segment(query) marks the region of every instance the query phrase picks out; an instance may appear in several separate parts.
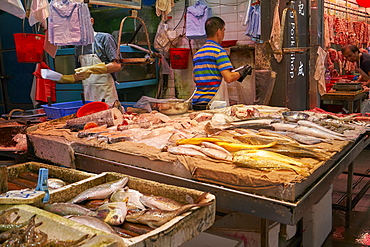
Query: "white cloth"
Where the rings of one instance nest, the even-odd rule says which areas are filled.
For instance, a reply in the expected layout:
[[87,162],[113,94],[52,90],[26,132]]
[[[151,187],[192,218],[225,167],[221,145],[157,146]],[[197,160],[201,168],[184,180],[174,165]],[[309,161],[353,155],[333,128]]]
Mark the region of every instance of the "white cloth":
[[29,18],[29,25],[32,26],[36,23],[39,22],[46,30],[47,28],[47,24],[46,20],[49,16],[50,15],[50,11],[49,2],[46,0],[33,0],[31,4],[31,6]]
[[62,74],[49,69],[41,69],[41,75],[43,79],[47,79],[55,81],[59,81],[61,79],[62,75]]
[[156,7],[156,12],[157,16],[163,15],[162,16],[162,20],[167,20],[167,16],[171,11],[174,6],[175,6],[174,1],[175,0],[156,0],[155,9]]
[[[279,12],[279,3],[277,3],[275,7],[271,32],[269,42],[271,46],[272,50],[280,50],[282,49],[281,45],[281,26]],[[274,54],[275,59],[280,63],[283,57],[283,55],[279,54]]]
[[318,81],[318,90],[321,96],[325,94],[326,93],[325,74],[326,69],[325,66],[325,61],[327,54],[327,52],[323,50],[321,46],[319,46],[318,49],[317,53],[318,55],[316,62],[315,69],[314,79]]
[[13,15],[21,19],[24,19],[26,15],[26,13],[23,5],[22,4],[21,0],[0,0],[0,9]]
[[[118,100],[118,95],[115,87],[115,83],[113,78],[111,74],[107,73],[108,74],[91,74],[90,77],[83,81],[84,94],[85,100],[90,101],[100,101],[104,98],[106,103],[112,103],[116,100]],[[96,54],[89,54],[85,55],[81,55],[79,58],[81,66],[89,66],[97,64],[102,62]]]

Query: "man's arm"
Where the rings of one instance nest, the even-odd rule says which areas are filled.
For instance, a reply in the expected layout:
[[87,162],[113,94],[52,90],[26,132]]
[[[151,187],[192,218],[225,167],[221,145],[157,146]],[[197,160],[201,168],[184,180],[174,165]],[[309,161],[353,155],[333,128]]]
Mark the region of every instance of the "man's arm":
[[222,71],[221,70],[221,74],[226,82],[229,83],[230,83],[239,79],[241,76],[239,72],[232,72],[231,69],[227,69]]

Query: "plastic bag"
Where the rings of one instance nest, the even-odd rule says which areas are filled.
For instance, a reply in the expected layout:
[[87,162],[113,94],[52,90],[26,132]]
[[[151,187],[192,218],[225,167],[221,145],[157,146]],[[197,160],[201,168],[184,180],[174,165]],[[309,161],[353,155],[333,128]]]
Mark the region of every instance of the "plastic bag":
[[168,29],[168,25],[163,21],[162,20],[158,26],[157,32],[155,37],[153,45],[155,49],[161,53],[167,58],[168,58],[168,52],[171,45],[171,43],[167,33]]

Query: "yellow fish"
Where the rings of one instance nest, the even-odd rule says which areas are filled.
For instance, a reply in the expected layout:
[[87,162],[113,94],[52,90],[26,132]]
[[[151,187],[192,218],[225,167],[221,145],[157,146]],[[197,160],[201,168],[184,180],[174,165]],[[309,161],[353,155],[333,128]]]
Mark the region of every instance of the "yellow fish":
[[235,165],[242,167],[252,168],[262,170],[291,170],[302,176],[306,177],[310,175],[310,174],[306,169],[302,168],[283,162],[275,160],[263,159],[259,159],[258,157],[238,156],[234,156],[233,161]]

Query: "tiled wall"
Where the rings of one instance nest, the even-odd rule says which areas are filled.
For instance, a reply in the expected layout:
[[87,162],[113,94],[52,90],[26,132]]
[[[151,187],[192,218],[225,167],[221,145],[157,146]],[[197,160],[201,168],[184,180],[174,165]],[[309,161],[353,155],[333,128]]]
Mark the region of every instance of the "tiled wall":
[[[217,16],[221,18],[225,21],[226,25],[226,29],[225,36],[224,40],[238,40],[237,43],[238,45],[247,44],[253,44],[253,42],[249,37],[245,35],[246,27],[243,23],[245,19],[246,4],[250,1],[244,0],[207,0],[207,6],[211,8],[213,16]],[[185,0],[181,0],[177,2],[169,15],[172,16],[172,19],[168,21],[169,27],[171,30],[178,24],[184,11],[185,4]],[[176,30],[178,33],[182,33],[184,24],[183,20]],[[189,6],[196,4],[196,0],[189,0]]]

